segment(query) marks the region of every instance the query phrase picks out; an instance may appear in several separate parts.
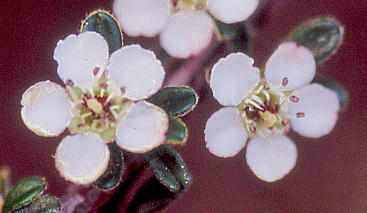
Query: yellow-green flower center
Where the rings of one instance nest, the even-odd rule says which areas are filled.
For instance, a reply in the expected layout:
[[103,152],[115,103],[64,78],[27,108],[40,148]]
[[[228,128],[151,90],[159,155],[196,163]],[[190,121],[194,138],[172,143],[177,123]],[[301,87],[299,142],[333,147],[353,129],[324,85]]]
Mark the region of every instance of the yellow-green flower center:
[[206,9],[207,1],[208,0],[173,0],[173,4],[174,8],[175,11],[188,10],[201,10]]
[[242,123],[246,132],[249,136],[253,136],[258,133],[259,134],[265,136],[274,131],[283,131],[289,128],[288,121],[289,118],[287,114],[288,106],[288,102],[291,96],[292,91],[281,88],[277,88],[273,87],[266,82],[262,82],[255,86],[254,90],[246,97],[245,97],[237,107],[240,112],[241,116]]
[[91,132],[99,134],[102,140],[108,142],[115,141],[117,121],[123,117],[128,109],[131,105],[132,101],[126,98],[123,89],[117,89],[107,77],[102,77],[95,83],[87,88],[82,88],[72,85],[67,85],[66,89],[69,95],[70,100],[73,102],[74,106],[72,110],[73,116],[69,126],[69,131],[72,133],[80,133]]

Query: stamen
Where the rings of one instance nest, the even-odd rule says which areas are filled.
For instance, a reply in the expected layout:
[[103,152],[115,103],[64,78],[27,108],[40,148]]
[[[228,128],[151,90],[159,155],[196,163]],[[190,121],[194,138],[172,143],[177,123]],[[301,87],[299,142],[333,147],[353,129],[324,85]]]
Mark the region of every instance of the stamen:
[[121,87],[120,90],[123,95],[127,94],[126,93],[126,87]]
[[300,118],[305,117],[305,113],[301,112],[297,112],[299,113],[296,113],[297,118]]
[[99,67],[95,67],[92,72],[94,76],[97,76],[100,70],[100,68]]
[[108,84],[106,83],[101,83],[99,86],[102,88],[107,89],[108,88]]
[[266,90],[269,90],[270,89],[269,85],[265,85],[262,87]]
[[256,95],[252,95],[251,98],[252,99],[258,103],[258,104],[263,105],[263,100],[259,97]]
[[275,112],[278,112],[281,106],[279,103],[276,103],[275,106]]
[[252,126],[249,128],[250,132],[255,133],[256,133],[256,127],[254,126]]
[[291,96],[290,99],[290,101],[294,102],[298,102],[299,100],[299,98],[295,96]]
[[282,82],[282,86],[286,86],[289,82],[288,78],[283,78]]
[[287,126],[288,122],[283,120],[282,121],[281,123],[283,127]]
[[68,79],[67,81],[66,79],[66,85],[72,87],[74,86],[74,82],[72,80]]
[[252,100],[251,99],[247,99],[246,98],[245,103],[253,105],[254,107],[262,111],[264,111],[264,108]]

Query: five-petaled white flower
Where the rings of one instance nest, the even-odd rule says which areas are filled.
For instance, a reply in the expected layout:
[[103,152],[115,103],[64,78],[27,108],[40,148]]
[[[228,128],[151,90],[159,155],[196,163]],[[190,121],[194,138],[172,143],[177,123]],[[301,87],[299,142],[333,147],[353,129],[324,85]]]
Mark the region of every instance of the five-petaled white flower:
[[210,152],[219,157],[232,157],[245,147],[247,140],[250,136],[246,151],[246,162],[258,178],[268,182],[276,181],[282,178],[292,170],[297,160],[297,150],[293,141],[284,135],[290,127],[299,134],[307,137],[318,138],[331,132],[337,120],[339,108],[339,102],[335,92],[318,84],[310,83],[314,78],[316,70],[316,65],[313,54],[306,48],[293,42],[288,42],[280,45],[266,63],[265,70],[262,74],[259,69],[253,67],[253,59],[242,53],[235,53],[219,60],[212,69],[210,79],[210,85],[214,97],[220,104],[225,106],[216,112],[208,119],[205,129],[205,136],[206,146]]
[[258,4],[259,0],[115,0],[114,5],[114,13],[117,19],[125,33],[131,36],[143,36],[152,37],[160,34],[160,42],[162,47],[166,50],[169,55],[179,58],[186,58],[199,53],[210,44],[213,33],[213,20],[206,11],[208,10],[213,17],[227,24],[244,21],[254,12]]
[[65,89],[61,86],[50,81],[39,82],[27,89],[22,98],[22,118],[27,127],[35,133],[41,136],[59,136],[67,127],[72,135],[64,137],[57,149],[55,156],[56,166],[62,176],[66,179],[78,184],[85,184],[93,182],[106,170],[110,157],[110,153],[106,143],[114,141],[123,149],[135,153],[142,153],[150,150],[162,144],[165,140],[165,134],[168,128],[168,116],[161,108],[142,100],[157,92],[161,88],[165,73],[160,61],[156,59],[154,53],[137,45],[124,46],[109,56],[108,44],[100,34],[93,32],[84,32],[78,35],[70,35],[57,43],[54,53],[54,58],[58,63],[57,73],[66,85]]

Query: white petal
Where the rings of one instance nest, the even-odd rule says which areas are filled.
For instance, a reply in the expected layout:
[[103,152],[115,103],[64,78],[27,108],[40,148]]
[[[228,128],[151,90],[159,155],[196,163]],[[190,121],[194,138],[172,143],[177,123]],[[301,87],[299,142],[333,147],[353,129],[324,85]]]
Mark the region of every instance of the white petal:
[[169,18],[169,11],[170,5],[168,0],[115,0],[113,8],[114,13],[116,17],[124,32],[130,36],[145,36],[152,37],[158,34],[162,30],[166,23]]
[[208,0],[208,8],[210,12],[214,17],[222,22],[229,24],[232,23],[243,21],[249,17],[256,9],[258,5],[259,1],[260,0]]
[[120,87],[126,87],[127,97],[131,99],[136,100],[144,99],[150,96],[158,91],[161,87],[164,79],[165,73],[164,69],[160,61],[156,57],[152,51],[144,49],[138,45],[129,45],[131,46],[126,46],[118,50],[113,53],[110,59],[110,66],[109,71],[112,78],[116,83]]
[[225,158],[235,156],[240,150],[244,148],[246,141],[248,137],[242,125],[239,117],[237,108],[233,107],[224,107],[213,114],[208,120],[204,131],[205,135],[206,146],[212,154],[216,155],[216,156]]
[[281,44],[278,48],[272,55],[269,59],[266,64],[265,73],[265,77],[267,81],[276,85],[281,85],[284,78],[288,78],[288,83],[285,87],[291,89],[301,87],[311,82],[315,76],[316,70],[316,64],[312,52],[308,49],[306,47],[300,46],[293,42],[288,42]]
[[[289,102],[289,114],[292,116],[291,121],[291,126],[293,130],[304,136],[309,137],[317,138],[325,135],[331,132],[335,125],[338,117],[338,112],[340,108],[338,99],[337,94],[333,91],[318,84],[312,84],[295,91],[294,95],[300,99],[297,103]],[[304,117],[297,117],[297,113],[304,113]]]
[[89,83],[92,79],[92,71],[97,67],[104,68],[108,60],[109,53],[107,43],[101,35],[95,32],[84,32],[76,36],[73,34],[58,42],[56,47],[54,51],[54,59],[58,62],[58,66],[57,71],[60,78],[66,83],[67,80],[71,80],[75,83]]
[[44,81],[36,84],[27,89],[23,94],[21,102],[22,107],[21,114],[23,121],[28,128],[32,131],[38,135],[43,136],[56,136],[63,132],[66,127],[69,123],[71,118],[71,105],[65,92],[64,88],[57,84],[50,81]]
[[168,23],[161,33],[160,38],[160,42],[162,46],[167,52],[171,56],[179,58],[187,58],[193,55],[196,55],[209,45],[213,34],[213,24],[211,19],[208,14],[203,11],[182,11],[173,15],[173,16]]
[[133,104],[126,117],[126,118],[121,121],[118,127],[117,132],[116,142],[118,146],[125,150],[135,153],[143,153],[151,150],[155,148],[164,143],[166,137],[166,133],[168,129],[168,117],[166,112],[152,104],[143,101]]
[[211,72],[210,82],[210,86],[213,92],[213,95],[219,103],[225,106],[235,106],[239,104],[243,98],[249,94],[254,87],[260,80],[260,72],[257,68],[253,67],[254,60],[246,55],[242,53],[233,53],[224,58],[220,59],[214,66]]
[[269,182],[273,182],[281,179],[291,171],[294,167],[296,163],[297,159],[297,150],[296,146],[291,139],[285,136],[274,136],[265,137],[257,136],[250,140],[247,147],[246,156],[246,161],[250,168],[259,179]]
[[110,153],[108,148],[106,144],[98,139],[98,136],[94,135],[84,135],[78,134],[71,136],[66,136],[61,142],[57,148],[55,156],[55,161],[56,167],[64,178],[76,184],[87,184],[91,183],[95,181],[106,171],[110,157]]

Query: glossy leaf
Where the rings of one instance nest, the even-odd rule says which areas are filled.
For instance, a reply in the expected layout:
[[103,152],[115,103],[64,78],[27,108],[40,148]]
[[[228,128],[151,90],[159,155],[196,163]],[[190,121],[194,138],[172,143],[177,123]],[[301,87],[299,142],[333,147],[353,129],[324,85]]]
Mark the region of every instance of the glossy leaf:
[[101,11],[99,10],[94,12],[93,12],[87,16],[87,17],[82,23],[81,28],[81,32],[88,31],[92,31],[100,33],[105,39],[107,41],[109,48],[110,54],[122,47],[122,37],[123,39],[119,26],[116,20],[113,16],[113,15],[105,11]]
[[110,160],[106,172],[93,183],[95,186],[103,190],[111,190],[116,187],[119,183],[122,177],[124,169],[124,160],[122,150],[115,144],[117,143],[108,143],[108,145],[110,152]]
[[10,175],[10,170],[6,167],[0,167],[0,196],[5,197],[8,192],[9,191],[11,186]]
[[318,18],[303,24],[296,29],[291,35],[290,40],[297,42],[298,44],[306,47],[310,49],[313,53],[317,62],[321,62],[321,61],[326,59],[336,52],[340,45],[342,41],[344,33],[344,28],[339,22],[332,18]]
[[186,114],[192,110],[196,105],[198,101],[198,97],[195,91],[189,87],[182,86],[178,87],[167,87],[160,90],[155,94],[146,100],[160,107],[166,111],[170,116],[182,116]]
[[182,120],[178,118],[170,117],[169,120],[169,127],[167,135],[167,143],[172,144],[178,144],[183,145],[186,143],[188,135],[188,131],[186,126],[184,122],[182,122]]
[[10,212],[11,212],[24,206],[29,204],[30,203],[40,195],[46,188],[45,182],[44,178],[38,177],[39,176],[35,176],[31,177],[28,177],[21,180],[17,183],[7,195],[5,199],[4,210],[5,208],[5,213]]
[[220,40],[226,40],[228,44],[233,52],[241,52],[246,53],[248,49],[251,35],[248,29],[246,22],[242,22],[230,24],[226,24],[221,22],[217,20],[215,20],[215,22],[217,30],[217,35]]
[[155,177],[151,177],[138,191],[130,204],[127,209],[127,213],[152,213],[157,212],[166,208],[174,201],[181,197],[182,191],[179,191],[175,193],[169,190],[158,181]]
[[36,198],[30,205],[25,206],[22,208],[18,210],[14,211],[14,213],[57,213],[61,212],[61,204],[58,198],[54,196],[46,195]]
[[158,180],[172,192],[176,192],[183,188],[185,188],[189,186],[191,182],[192,178],[190,173],[187,168],[185,163],[179,153],[174,150],[170,145],[164,144],[153,150],[149,152],[144,154],[145,161]]
[[311,82],[320,84],[336,92],[339,100],[340,106],[340,110],[343,111],[347,108],[349,102],[349,98],[348,93],[341,85],[334,81],[330,79],[319,77],[318,76]]

